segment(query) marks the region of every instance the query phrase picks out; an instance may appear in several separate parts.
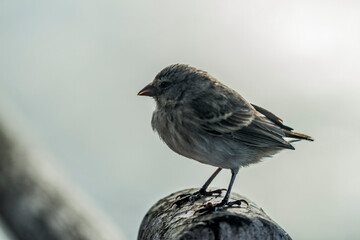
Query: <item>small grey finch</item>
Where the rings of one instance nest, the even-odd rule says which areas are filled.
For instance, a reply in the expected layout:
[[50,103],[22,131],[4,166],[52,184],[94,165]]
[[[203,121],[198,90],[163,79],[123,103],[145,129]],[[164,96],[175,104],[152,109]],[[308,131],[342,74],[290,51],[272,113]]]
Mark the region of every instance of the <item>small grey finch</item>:
[[294,149],[290,141],[286,141],[284,137],[300,140],[304,139],[314,141],[310,136],[294,132],[292,128],[284,125],[282,120],[274,114],[263,108],[249,103],[236,92],[221,83],[204,71],[182,64],[176,64],[167,67],[157,74],[154,80],[137,94],[152,97],[156,100],[156,108],[153,114],[151,123],[153,130],[157,132],[161,138],[172,150],[181,155],[218,168],[195,195],[199,196],[212,194],[206,191],[207,187],[220,171],[224,168],[231,170],[232,176],[225,196],[222,201],[214,206],[215,210],[221,209],[227,205],[232,186],[240,167],[259,162],[262,158],[270,156],[284,149]]

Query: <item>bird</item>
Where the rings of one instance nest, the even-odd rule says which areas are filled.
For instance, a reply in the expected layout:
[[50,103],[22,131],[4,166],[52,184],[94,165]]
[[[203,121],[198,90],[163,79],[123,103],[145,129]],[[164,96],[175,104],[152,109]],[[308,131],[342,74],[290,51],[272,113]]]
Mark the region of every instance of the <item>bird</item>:
[[214,192],[206,192],[209,185],[222,169],[229,169],[231,173],[231,179],[224,197],[220,203],[213,205],[214,210],[220,210],[229,204],[229,197],[234,182],[240,168],[256,163],[266,157],[270,157],[284,149],[295,150],[291,142],[305,140],[314,141],[312,137],[300,133],[294,132],[292,128],[283,124],[283,120],[264,108],[247,102],[240,94],[223,84],[207,72],[185,64],[174,64],[166,67],[157,74],[152,82],[139,91],[137,95],[152,97],[156,103],[156,107],[153,113],[151,123],[153,129],[167,145],[173,151],[185,157],[199,162],[217,167],[217,169],[194,196],[210,195]]

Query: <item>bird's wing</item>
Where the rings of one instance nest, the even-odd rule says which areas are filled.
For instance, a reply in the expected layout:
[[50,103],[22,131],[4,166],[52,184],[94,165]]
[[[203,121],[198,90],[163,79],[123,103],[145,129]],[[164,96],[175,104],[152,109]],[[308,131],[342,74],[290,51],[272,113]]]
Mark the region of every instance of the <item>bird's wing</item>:
[[285,135],[281,128],[275,124],[262,114],[258,112],[240,96],[235,94],[231,95],[232,94],[214,96],[204,95],[197,98],[192,102],[193,113],[199,122],[202,130],[209,134],[240,142],[249,146],[262,147],[276,147],[294,149],[288,142],[283,139]]
[[286,136],[281,128],[269,120],[265,117],[258,114],[253,121],[247,126],[237,131],[232,133],[230,137],[236,141],[242,142],[249,146],[262,147],[275,147],[293,149],[295,148],[292,145],[282,138]]
[[290,127],[283,124],[283,120],[282,119],[278,117],[274,114],[267,110],[254,104],[251,104],[256,110],[262,114],[271,121],[280,127],[284,129],[290,131],[294,129]]
[[211,96],[207,94],[208,95],[203,95],[197,98],[192,101],[191,106],[193,110],[193,115],[200,124],[202,129],[208,133],[215,135],[221,135],[234,132],[239,130],[244,127],[250,124],[255,117],[255,110],[244,100],[239,96],[239,100],[238,98],[220,94],[215,96]]

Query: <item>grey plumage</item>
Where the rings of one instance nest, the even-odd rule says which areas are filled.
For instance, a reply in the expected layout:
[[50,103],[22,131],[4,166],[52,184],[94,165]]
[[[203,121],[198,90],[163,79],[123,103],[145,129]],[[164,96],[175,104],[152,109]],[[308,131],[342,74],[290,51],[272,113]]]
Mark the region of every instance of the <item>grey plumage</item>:
[[[152,96],[156,102],[156,109],[153,114],[151,123],[153,128],[167,145],[174,151],[186,157],[221,168],[231,169],[234,179],[240,167],[257,162],[264,157],[270,156],[283,149],[295,149],[284,137],[311,140],[313,139],[306,135],[292,132],[292,128],[284,125],[282,120],[272,113],[265,109],[249,103],[236,92],[221,83],[204,71],[182,64],[176,64],[167,67],[157,74],[153,82],[140,91],[139,95]],[[230,191],[232,183],[231,181],[227,195]],[[222,206],[228,202],[224,199]]]

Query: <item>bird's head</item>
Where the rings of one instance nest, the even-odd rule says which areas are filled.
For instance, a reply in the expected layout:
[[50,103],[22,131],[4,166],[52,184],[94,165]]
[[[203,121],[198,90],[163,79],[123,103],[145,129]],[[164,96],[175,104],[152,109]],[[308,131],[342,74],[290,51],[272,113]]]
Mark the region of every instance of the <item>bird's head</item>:
[[184,64],[175,64],[167,67],[158,73],[153,81],[142,89],[138,94],[142,96],[148,96],[153,97],[156,101],[158,107],[174,105],[186,103],[188,101],[190,101],[196,97],[201,93],[205,91],[211,86],[211,82],[215,81],[210,75],[205,72],[189,66]]

